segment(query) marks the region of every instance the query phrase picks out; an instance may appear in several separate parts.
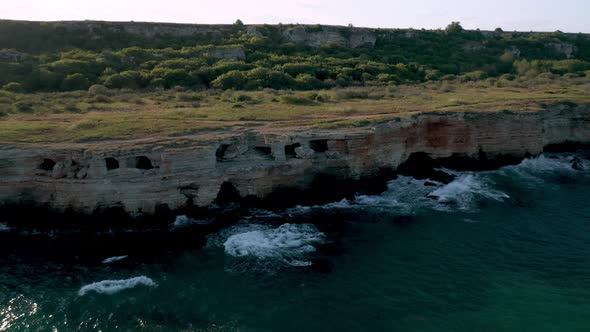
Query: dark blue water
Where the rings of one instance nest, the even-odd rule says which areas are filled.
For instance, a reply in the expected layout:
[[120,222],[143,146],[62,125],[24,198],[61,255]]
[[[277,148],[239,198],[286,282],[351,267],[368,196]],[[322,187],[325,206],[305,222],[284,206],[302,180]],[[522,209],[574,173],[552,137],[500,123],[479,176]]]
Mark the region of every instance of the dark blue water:
[[[343,201],[319,207],[300,207],[277,213],[256,210],[235,225],[209,236],[205,247],[161,252],[141,252],[132,248],[115,262],[101,263],[113,254],[108,247],[95,249],[106,254],[91,258],[79,258],[76,242],[58,237],[15,228],[16,221],[4,220],[2,236],[36,237],[29,246],[4,245],[0,263],[0,331],[137,331],[542,331],[590,331],[590,166],[588,155],[578,154],[579,161],[572,155],[544,156],[496,171],[479,173],[456,173],[457,179],[449,185],[426,186],[425,182],[403,177],[391,182],[388,191],[378,196],[359,196],[353,201]],[[179,231],[201,221],[180,218],[170,232]],[[55,254],[54,246],[62,248]]]

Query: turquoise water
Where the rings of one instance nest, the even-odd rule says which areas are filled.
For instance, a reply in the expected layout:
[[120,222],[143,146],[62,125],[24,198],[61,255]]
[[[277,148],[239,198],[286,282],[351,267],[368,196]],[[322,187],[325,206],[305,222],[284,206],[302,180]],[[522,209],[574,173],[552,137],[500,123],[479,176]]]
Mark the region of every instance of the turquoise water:
[[[456,180],[448,185],[425,186],[425,182],[403,177],[389,182],[389,191],[377,196],[357,196],[355,200],[314,207],[299,207],[279,212],[254,210],[235,225],[208,236],[206,245],[196,238],[194,247],[171,248],[132,243],[113,247],[76,240],[74,236],[62,237],[57,232],[49,235],[18,229],[9,219],[0,224],[0,250],[0,331],[86,331],[90,330],[203,331],[590,331],[590,163],[587,155],[577,154],[582,159],[574,163],[573,155],[544,156],[495,171],[478,173],[455,172]],[[179,218],[169,232],[180,232],[205,221]],[[118,255],[109,264],[101,261]],[[114,283],[97,283],[105,280],[121,280]],[[17,237],[24,241],[8,241]]]

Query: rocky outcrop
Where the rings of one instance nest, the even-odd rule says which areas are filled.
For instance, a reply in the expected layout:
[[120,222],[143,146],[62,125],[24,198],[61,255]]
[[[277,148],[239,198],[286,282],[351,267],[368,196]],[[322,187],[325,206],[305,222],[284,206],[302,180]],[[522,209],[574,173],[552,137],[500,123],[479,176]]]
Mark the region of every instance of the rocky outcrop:
[[[46,204],[57,210],[72,209],[86,214],[107,207],[120,207],[132,215],[149,214],[164,206],[172,210],[187,206],[208,206],[226,198],[265,199],[282,190],[290,189],[305,190],[312,188],[322,176],[349,181],[376,178],[386,170],[395,170],[412,156],[418,153],[434,158],[462,157],[490,161],[503,156],[519,158],[540,153],[547,146],[569,142],[590,143],[590,105],[577,106],[568,104],[557,104],[538,112],[487,112],[427,113],[399,119],[374,127],[348,131],[284,134],[268,132],[241,132],[221,140],[207,141],[194,137],[175,138],[141,145],[136,142],[94,146],[73,144],[65,146],[5,147],[0,148],[0,203]],[[339,188],[331,188],[337,195]]]
[[235,61],[241,61],[246,59],[246,55],[244,49],[239,47],[215,47],[205,50],[204,54],[210,57],[217,59]]
[[554,49],[557,52],[564,55],[567,59],[574,58],[574,55],[577,51],[577,47],[574,45],[570,43],[558,42],[560,43],[548,43],[547,46]]
[[0,49],[0,61],[9,62],[23,62],[29,60],[30,60],[30,56],[28,54],[19,52],[13,49]]
[[298,44],[302,44],[313,47],[332,46],[352,48],[367,47],[373,47],[376,42],[376,35],[369,29],[342,28],[327,26],[320,26],[314,29],[309,26],[297,26],[285,28],[281,31],[283,38],[290,42]]

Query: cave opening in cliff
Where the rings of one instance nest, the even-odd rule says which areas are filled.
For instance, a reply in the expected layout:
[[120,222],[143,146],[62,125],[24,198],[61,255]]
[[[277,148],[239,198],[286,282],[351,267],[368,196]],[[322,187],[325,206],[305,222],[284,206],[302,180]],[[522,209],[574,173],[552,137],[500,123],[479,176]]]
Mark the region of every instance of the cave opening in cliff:
[[272,155],[272,151],[271,147],[259,146],[255,147],[254,146],[254,151],[258,153],[260,155],[266,158],[270,159],[274,159]]
[[119,163],[117,159],[110,157],[105,158],[105,160],[107,170],[111,170],[118,169],[119,167]]
[[43,162],[39,165],[39,169],[46,171],[53,171],[54,168],[56,164],[56,162],[51,159],[47,159],[47,158],[43,160]]
[[313,140],[309,142],[309,147],[317,153],[322,153],[328,151],[328,140]]
[[224,182],[221,186],[217,196],[214,203],[220,206],[225,206],[229,205],[233,203],[238,203],[241,199],[239,192],[232,183],[228,182]]
[[146,170],[152,169],[154,168],[151,161],[148,157],[144,156],[140,156],[135,158],[135,164],[136,168]]
[[217,148],[216,153],[216,158],[218,162],[223,161],[225,153],[229,147],[231,145],[227,144],[222,144]]
[[297,155],[295,149],[302,146],[301,145],[300,143],[294,143],[296,144],[286,145],[285,148],[285,154],[287,158],[288,159],[295,158]]

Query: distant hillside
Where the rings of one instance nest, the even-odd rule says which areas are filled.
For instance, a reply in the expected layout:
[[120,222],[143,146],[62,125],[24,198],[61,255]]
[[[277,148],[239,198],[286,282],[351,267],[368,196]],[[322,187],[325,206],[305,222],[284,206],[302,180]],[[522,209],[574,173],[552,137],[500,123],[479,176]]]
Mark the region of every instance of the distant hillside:
[[101,84],[111,88],[143,88],[184,86],[188,88],[253,89],[267,88],[311,89],[341,86],[402,83],[444,79],[479,80],[496,77],[507,79],[545,75],[571,75],[584,76],[590,68],[590,34],[484,31],[466,31],[457,23],[450,24],[445,30],[377,29],[315,25],[200,25],[157,23],[81,21],[63,22],[35,22],[0,20],[0,86],[9,91],[46,91],[87,89],[91,84]]

